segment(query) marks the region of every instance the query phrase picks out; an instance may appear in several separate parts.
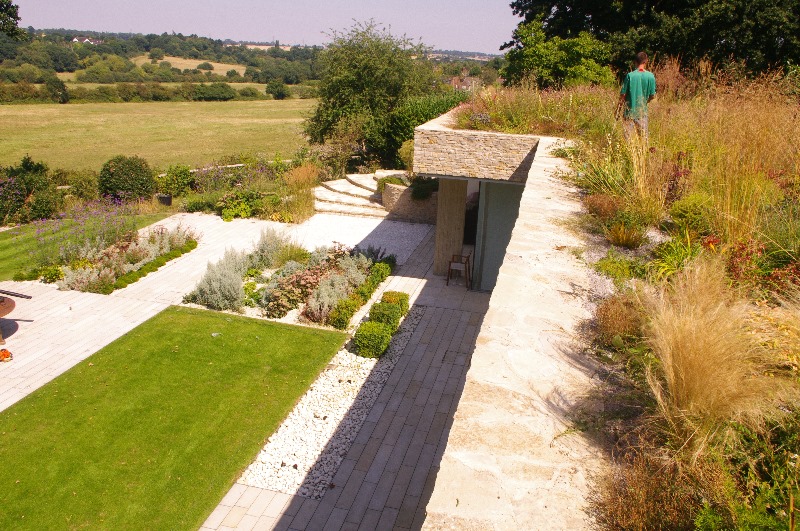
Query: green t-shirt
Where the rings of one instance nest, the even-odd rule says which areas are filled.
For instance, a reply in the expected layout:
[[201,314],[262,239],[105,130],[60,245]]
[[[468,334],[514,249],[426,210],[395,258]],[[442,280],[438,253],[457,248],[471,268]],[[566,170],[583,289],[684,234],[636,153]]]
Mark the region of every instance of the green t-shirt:
[[656,84],[654,75],[648,71],[644,71],[634,70],[626,75],[620,93],[626,96],[626,103],[624,115],[626,118],[637,119],[647,115],[647,103],[650,97],[656,95]]

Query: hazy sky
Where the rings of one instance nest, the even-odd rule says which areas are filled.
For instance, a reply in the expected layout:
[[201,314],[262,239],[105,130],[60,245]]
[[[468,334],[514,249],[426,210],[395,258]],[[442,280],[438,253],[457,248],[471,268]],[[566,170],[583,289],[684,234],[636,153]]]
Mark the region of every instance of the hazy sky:
[[19,7],[20,27],[50,28],[139,33],[184,33],[220,39],[256,41],[270,41],[276,39],[285,44],[323,44],[329,41],[326,34],[331,29],[341,30],[349,28],[355,20],[363,21],[371,18],[390,27],[392,33],[419,39],[433,48],[498,53],[499,46],[509,40],[519,20],[511,13],[510,0],[314,0],[238,0],[230,2],[216,0],[13,0]]

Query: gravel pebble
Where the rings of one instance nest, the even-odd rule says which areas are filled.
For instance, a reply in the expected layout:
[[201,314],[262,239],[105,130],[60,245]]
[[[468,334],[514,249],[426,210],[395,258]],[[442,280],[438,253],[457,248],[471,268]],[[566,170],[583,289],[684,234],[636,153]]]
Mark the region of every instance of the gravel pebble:
[[424,313],[423,308],[415,307],[410,310],[393,339],[387,352],[378,360],[362,358],[345,349],[340,350],[268,441],[256,459],[244,473],[238,483],[316,499],[322,498],[382,389]]

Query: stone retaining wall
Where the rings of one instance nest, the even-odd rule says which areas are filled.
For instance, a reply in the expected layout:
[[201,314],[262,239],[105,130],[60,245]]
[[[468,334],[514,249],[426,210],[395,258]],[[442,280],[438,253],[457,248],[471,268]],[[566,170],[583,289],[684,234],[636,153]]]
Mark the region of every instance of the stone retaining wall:
[[443,175],[520,182],[525,182],[531,166],[538,142],[538,137],[533,135],[520,135],[468,130],[457,130],[452,128],[453,118],[450,112],[415,128],[414,145],[414,172],[431,177]]
[[416,200],[412,198],[412,190],[408,187],[386,183],[384,189],[382,199],[384,207],[389,213],[387,217],[389,219],[418,223],[435,224],[436,222],[438,201],[438,193],[434,192],[429,199],[421,200]]

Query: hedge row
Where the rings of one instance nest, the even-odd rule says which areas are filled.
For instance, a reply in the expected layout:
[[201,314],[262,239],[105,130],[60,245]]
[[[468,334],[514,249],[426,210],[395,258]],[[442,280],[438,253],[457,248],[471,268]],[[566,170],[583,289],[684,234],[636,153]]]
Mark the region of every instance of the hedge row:
[[390,265],[384,262],[376,262],[370,270],[369,274],[363,283],[347,298],[339,300],[334,308],[330,313],[328,319],[327,324],[341,330],[345,330],[348,326],[353,316],[364,303],[369,300],[379,285],[391,274],[392,268]]
[[353,343],[357,353],[363,357],[378,358],[385,352],[389,345],[393,335],[398,329],[400,320],[408,313],[409,303],[409,297],[407,293],[390,291],[385,293],[379,303],[374,304],[370,311],[369,319],[358,328],[353,339]]
[[122,289],[144,277],[150,273],[155,271],[170,261],[179,257],[184,254],[189,252],[196,248],[199,243],[195,240],[188,240],[182,247],[174,249],[169,252],[164,254],[145,264],[140,268],[125,274],[116,279],[112,287],[107,293],[110,293],[117,289]]

